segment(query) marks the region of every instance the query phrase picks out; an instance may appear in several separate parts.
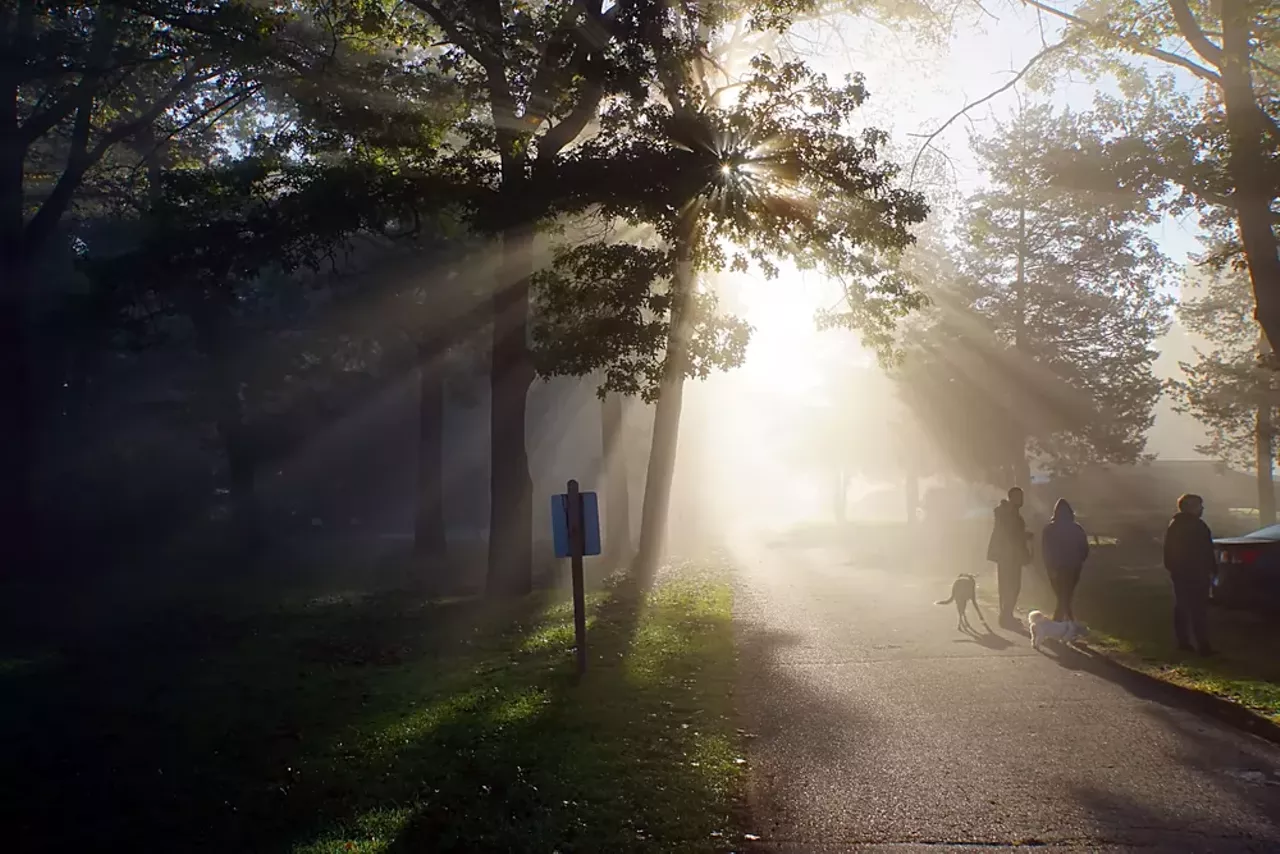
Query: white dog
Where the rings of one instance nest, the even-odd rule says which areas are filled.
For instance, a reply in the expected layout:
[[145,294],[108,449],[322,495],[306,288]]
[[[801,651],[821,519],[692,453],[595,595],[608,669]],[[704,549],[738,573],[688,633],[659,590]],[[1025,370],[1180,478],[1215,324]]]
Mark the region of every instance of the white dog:
[[1087,628],[1081,623],[1074,621],[1055,621],[1040,610],[1032,610],[1027,617],[1027,621],[1033,647],[1039,650],[1043,641],[1049,639],[1056,639],[1065,643],[1087,636]]

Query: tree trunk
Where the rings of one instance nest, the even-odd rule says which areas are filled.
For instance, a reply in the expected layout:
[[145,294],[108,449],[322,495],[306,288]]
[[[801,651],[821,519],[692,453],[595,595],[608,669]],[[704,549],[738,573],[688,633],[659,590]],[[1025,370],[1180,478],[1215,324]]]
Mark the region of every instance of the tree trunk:
[[1274,349],[1280,345],[1280,260],[1270,207],[1276,188],[1267,178],[1268,168],[1265,123],[1252,86],[1250,51],[1251,24],[1255,4],[1239,0],[1222,4],[1222,87],[1230,150],[1228,169],[1234,191],[1237,224],[1254,291],[1257,319]]
[[833,493],[832,495],[834,519],[841,526],[847,522],[847,490],[849,478],[848,473],[843,467],[837,466],[834,471]]
[[242,373],[240,369],[246,357],[236,343],[230,340],[231,310],[231,295],[226,284],[214,286],[198,297],[191,315],[200,349],[209,360],[208,395],[217,431],[223,446],[227,467],[227,484],[232,510],[232,522],[239,547],[248,552],[256,551],[264,542],[256,488],[257,446],[251,429],[246,423],[241,391]]
[[1259,526],[1263,527],[1276,524],[1276,504],[1273,474],[1274,456],[1274,412],[1270,402],[1258,407],[1256,412],[1255,441],[1259,520]]
[[689,368],[689,339],[692,329],[692,299],[695,285],[692,264],[693,230],[696,224],[693,214],[686,213],[676,242],[677,262],[673,286],[675,297],[672,309],[666,359],[655,414],[652,442],[646,477],[637,565],[642,574],[650,574],[655,570],[664,550],[677,451],[684,382]]
[[0,575],[36,572],[37,542],[33,505],[35,445],[35,406],[28,338],[32,254],[24,241],[24,165],[25,147],[18,133],[18,85],[6,76],[0,89]]
[[[1020,361],[1025,358],[1026,291],[1025,272],[1026,240],[1026,209],[1023,203],[1019,208],[1018,241],[1016,262],[1015,299],[1014,358]],[[1027,438],[1023,407],[1019,395],[1015,394],[1009,414],[1012,424],[1011,459],[1014,481],[1010,486],[1016,485],[1025,488],[1029,485],[1030,473],[1026,450]]]
[[500,597],[525,595],[532,589],[532,487],[526,445],[527,394],[534,378],[527,342],[528,338],[530,282],[529,255],[523,243],[527,236],[522,229],[511,227],[503,233],[504,264],[492,301],[493,315],[491,382],[491,449],[489,550],[486,585],[488,595]]
[[920,503],[919,490],[919,476],[913,467],[909,467],[905,477],[905,483],[904,487],[906,508],[906,521],[909,528],[914,528],[918,521],[918,511]]
[[[436,348],[419,343],[418,354],[419,417],[417,452],[417,483],[414,549],[415,555],[422,559],[441,559],[447,554],[446,528],[444,517],[443,452],[444,386],[441,366],[436,356]],[[427,572],[426,585],[428,590],[432,590],[440,579],[432,577],[435,567],[419,567]]]
[[615,393],[609,393],[601,402],[602,462],[602,472],[605,502],[605,548],[608,554],[617,560],[626,561],[632,552],[630,496],[628,470],[624,442],[625,402],[622,396]]
[[251,428],[244,423],[242,409],[235,386],[227,384],[216,395],[222,400],[218,407],[222,413],[218,421],[218,431],[223,440],[227,458],[229,487],[234,526],[238,540],[246,552],[255,552],[264,544],[265,538],[256,488],[257,453],[255,439]]
[[33,502],[35,447],[35,398],[31,372],[28,333],[29,272],[25,260],[6,251],[0,285],[0,430],[0,567],[0,576],[30,573],[37,571],[38,553]]

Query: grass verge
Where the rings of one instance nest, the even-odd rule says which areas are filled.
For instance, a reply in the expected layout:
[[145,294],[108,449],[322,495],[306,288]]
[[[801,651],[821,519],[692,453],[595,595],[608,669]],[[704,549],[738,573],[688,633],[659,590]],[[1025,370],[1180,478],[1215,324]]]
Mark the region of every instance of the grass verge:
[[7,779],[22,782],[0,809],[25,850],[234,850],[311,852],[388,851],[716,851],[732,849],[744,766],[732,721],[733,658],[730,586],[713,567],[685,567],[646,592],[623,580],[590,597],[590,672],[581,682],[572,675],[572,611],[562,599],[541,596],[499,605],[470,600],[431,604],[400,594],[318,600],[249,619],[170,619],[26,666],[0,669],[8,701],[0,711]]
[[[1213,608],[1210,615],[1211,640],[1220,654],[1208,659],[1177,650],[1172,630],[1172,591],[1167,575],[1161,568],[1136,569],[1105,565],[1087,565],[1076,598],[1076,615],[1090,627],[1089,647],[1123,665],[1159,679],[1235,702],[1280,724],[1280,630],[1274,616]],[[1021,606],[1051,611],[1055,600],[1041,569],[1028,567]]]

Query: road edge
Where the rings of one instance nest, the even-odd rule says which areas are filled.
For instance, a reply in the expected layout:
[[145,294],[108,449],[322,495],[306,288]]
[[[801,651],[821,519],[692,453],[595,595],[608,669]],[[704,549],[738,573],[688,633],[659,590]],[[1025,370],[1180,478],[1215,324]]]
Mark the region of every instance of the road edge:
[[1103,666],[1134,682],[1141,682],[1146,688],[1182,705],[1224,724],[1251,734],[1280,746],[1280,724],[1240,703],[1219,695],[1189,687],[1161,677],[1126,660],[1125,655],[1094,646],[1085,641],[1077,641],[1074,645]]

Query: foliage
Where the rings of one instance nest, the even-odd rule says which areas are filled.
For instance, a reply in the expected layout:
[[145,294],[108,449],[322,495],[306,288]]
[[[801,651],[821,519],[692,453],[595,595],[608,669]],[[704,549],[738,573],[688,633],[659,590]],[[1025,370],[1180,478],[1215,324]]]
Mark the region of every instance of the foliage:
[[[692,265],[699,270],[747,270],[753,263],[773,278],[777,259],[786,257],[802,269],[817,267],[844,283],[849,309],[829,321],[859,328],[871,343],[887,345],[893,322],[921,302],[919,295],[891,266],[890,259],[911,241],[908,226],[923,219],[926,209],[920,196],[892,186],[896,168],[877,159],[885,135],[872,129],[854,137],[841,131],[846,120],[867,95],[858,79],[837,87],[799,62],[778,65],[766,57],[755,57],[732,106],[720,107],[691,88],[683,88],[669,101],[613,105],[602,117],[599,133],[569,153],[555,175],[558,204],[565,211],[588,210],[655,233],[673,254],[686,228],[694,240]],[[597,341],[607,349],[581,363],[581,368],[608,369],[611,388],[652,389],[663,372],[655,361],[665,334],[657,324],[671,307],[670,278],[677,259],[640,245],[627,249],[605,243],[580,247],[564,257],[580,281],[572,293],[544,296],[547,310],[580,312],[589,297],[587,273],[608,284],[599,290],[609,305],[609,323],[596,327]],[[731,366],[739,361],[747,330],[738,320],[711,320],[712,300],[697,296],[692,376],[704,376],[711,366]],[[607,348],[626,354],[626,364],[608,365]],[[559,274],[541,279],[544,289],[572,281]],[[641,325],[628,330],[615,324],[623,316]],[[615,256],[632,258],[637,263],[615,264]],[[607,344],[602,335],[619,335],[616,345]],[[729,349],[719,354],[710,342],[719,342]],[[648,291],[643,290],[643,275],[652,277]]]
[[[1196,450],[1242,470],[1255,469],[1258,432],[1255,416],[1261,407],[1275,409],[1274,373],[1259,364],[1259,331],[1253,317],[1253,303],[1247,276],[1239,272],[1208,272],[1197,282],[1199,297],[1183,300],[1178,309],[1179,320],[1190,330],[1208,343],[1207,351],[1198,350],[1195,363],[1181,363],[1184,379],[1170,383],[1181,411],[1191,414],[1209,429],[1209,441]],[[1273,417],[1269,435],[1263,436],[1274,447],[1277,435]]]
[[[551,267],[535,275],[538,321],[533,329],[535,361],[543,375],[585,376],[603,370],[605,378],[598,391],[601,398],[611,392],[642,397],[647,403],[656,400],[662,379],[673,297],[670,284],[674,264],[669,252],[625,243],[585,243],[558,254]],[[714,370],[726,370],[742,364],[750,329],[741,319],[717,315],[714,295],[699,292],[694,299],[688,378],[704,379]]]
[[1027,109],[997,137],[975,141],[976,152],[993,181],[992,189],[972,197],[963,227],[957,298],[979,317],[993,339],[983,345],[988,356],[1009,364],[991,379],[1003,388],[1004,414],[1029,437],[1031,447],[1054,470],[1075,468],[1090,462],[1131,462],[1140,458],[1161,386],[1152,370],[1155,340],[1167,329],[1167,299],[1159,294],[1168,277],[1168,263],[1143,228],[1152,218],[1146,206],[1126,199],[1065,190],[1050,183],[1041,152],[1095,143],[1073,114],[1054,115],[1047,106]]
[[47,238],[88,179],[111,180],[102,174],[104,166],[127,171],[124,161],[108,158],[124,144],[202,135],[229,108],[252,96],[266,70],[269,45],[285,24],[285,16],[254,4],[215,2],[127,2],[80,4],[58,2],[7,4],[0,18],[0,31],[7,36],[5,50],[16,111],[4,133],[12,135],[4,153],[22,164],[23,192],[12,200],[23,205],[25,253],[33,253]]
[[1187,0],[1126,0],[1116,3],[1087,3],[1068,9],[1057,3],[1028,0],[1030,5],[1063,21],[1066,38],[1092,48],[1092,70],[1118,73],[1134,93],[1143,85],[1143,75],[1118,59],[1127,56],[1156,61],[1173,70],[1189,73],[1206,87],[1205,97],[1193,107],[1166,82],[1154,88],[1154,98],[1139,94],[1137,116],[1148,128],[1132,136],[1121,131],[1104,147],[1120,157],[1114,173],[1138,191],[1165,193],[1177,186],[1182,202],[1200,208],[1214,237],[1240,266],[1249,269],[1257,307],[1257,317],[1273,347],[1280,338],[1280,252],[1274,232],[1275,201],[1280,195],[1280,68],[1277,64],[1277,20],[1267,4],[1241,0],[1235,3],[1192,3]]

